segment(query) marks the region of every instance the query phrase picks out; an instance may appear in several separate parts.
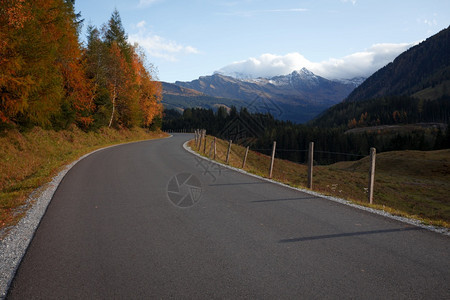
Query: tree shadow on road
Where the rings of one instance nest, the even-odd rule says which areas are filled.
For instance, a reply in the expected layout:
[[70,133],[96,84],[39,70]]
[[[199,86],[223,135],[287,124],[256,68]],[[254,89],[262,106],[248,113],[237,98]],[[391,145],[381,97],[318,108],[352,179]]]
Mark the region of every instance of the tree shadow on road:
[[358,232],[344,233],[325,235],[305,237],[294,238],[288,239],[283,239],[277,242],[280,243],[290,243],[306,241],[317,240],[337,238],[357,236],[366,235],[377,234],[381,234],[397,232],[410,231],[419,231],[424,230],[424,229],[417,227],[407,227],[403,228],[392,229],[380,230],[366,231]]

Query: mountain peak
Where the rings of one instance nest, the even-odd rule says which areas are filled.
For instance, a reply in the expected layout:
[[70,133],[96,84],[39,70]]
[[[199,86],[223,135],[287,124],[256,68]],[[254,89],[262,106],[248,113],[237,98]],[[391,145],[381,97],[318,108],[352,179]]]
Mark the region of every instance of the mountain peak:
[[304,67],[300,70],[300,72],[298,73],[303,74],[309,76],[316,76],[315,74]]
[[231,77],[235,79],[242,80],[251,80],[256,78],[252,75],[247,73],[239,72],[231,72],[215,71],[212,76],[222,76]]
[[[287,75],[282,75],[269,78],[238,79],[222,72],[216,72],[210,76],[203,76],[198,79],[191,82],[177,82],[175,83],[186,88],[193,89],[210,96],[241,100],[248,104],[252,110],[262,109],[261,113],[265,113],[268,108],[275,118],[288,119],[297,122],[305,122],[332,105],[341,101],[354,89],[353,85],[346,84],[326,79],[316,75],[308,70],[304,68]],[[254,102],[256,98],[258,101]]]
[[212,76],[222,76],[231,77],[235,79],[247,81],[253,81],[259,79],[266,79],[279,78],[285,76],[293,76],[302,78],[315,77],[317,76],[312,72],[304,67],[298,71],[296,70],[289,74],[285,74],[272,76],[255,76],[249,73],[237,72],[231,72],[215,71]]

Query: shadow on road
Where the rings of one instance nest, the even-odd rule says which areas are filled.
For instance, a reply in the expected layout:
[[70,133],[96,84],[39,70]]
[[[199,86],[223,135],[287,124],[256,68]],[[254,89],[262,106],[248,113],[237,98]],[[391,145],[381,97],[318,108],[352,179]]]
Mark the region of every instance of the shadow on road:
[[260,200],[250,201],[253,203],[257,203],[272,202],[289,201],[309,200],[318,199],[317,197],[316,197],[297,197],[293,198],[286,198],[276,199]]
[[268,184],[271,182],[242,182],[238,183],[231,183],[215,184],[211,184],[208,186],[229,186],[246,185],[263,184]]
[[288,239],[283,239],[278,242],[281,243],[290,243],[306,241],[337,238],[356,236],[376,234],[380,234],[396,232],[409,231],[415,231],[424,230],[418,227],[407,227],[405,228],[391,229],[381,230],[367,231],[359,232],[345,233],[335,234],[316,236],[304,237]]

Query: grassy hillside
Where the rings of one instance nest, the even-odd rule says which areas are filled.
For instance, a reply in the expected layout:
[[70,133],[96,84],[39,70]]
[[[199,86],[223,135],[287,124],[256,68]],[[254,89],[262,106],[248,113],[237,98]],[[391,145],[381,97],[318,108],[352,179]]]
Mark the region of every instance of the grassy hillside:
[[94,150],[106,146],[126,142],[156,138],[165,136],[165,133],[150,133],[140,128],[129,130],[118,130],[103,128],[98,132],[85,133],[74,126],[70,129],[62,131],[44,130],[37,127],[26,133],[12,130],[0,133],[0,230],[16,223],[25,212],[28,205],[27,199],[31,192],[46,183],[61,170],[63,166],[75,160],[81,156]]
[[[374,198],[374,205],[368,205],[367,200],[367,190],[369,166],[369,158],[366,157],[358,161],[342,162],[326,166],[314,166],[314,190],[324,194],[346,199],[361,205],[369,206],[387,211],[393,214],[419,219],[426,223],[450,228],[450,169],[450,149],[437,151],[397,151],[382,153],[377,156]],[[307,166],[280,159],[276,159],[274,165],[273,179],[295,187],[306,188],[307,182]],[[250,150],[245,170],[255,174],[267,177],[270,161],[270,157]],[[233,144],[229,165],[240,168],[245,148]],[[224,163],[228,144],[226,141],[218,140],[217,149],[217,161]],[[208,137],[208,147],[213,139]],[[192,141],[190,145],[194,149]],[[209,154],[209,146],[206,152]]]
[[429,87],[428,87],[417,92],[412,95],[413,97],[424,100],[435,100],[440,98],[450,93],[450,80],[446,80],[439,84]]

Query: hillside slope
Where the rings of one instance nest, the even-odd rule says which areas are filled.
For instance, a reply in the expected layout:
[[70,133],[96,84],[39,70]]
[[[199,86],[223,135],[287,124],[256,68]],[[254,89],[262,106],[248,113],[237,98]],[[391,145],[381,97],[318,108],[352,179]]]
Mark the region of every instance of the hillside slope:
[[225,98],[210,96],[196,90],[183,87],[173,84],[165,82],[162,82],[163,92],[163,98],[162,102],[165,109],[175,109],[179,111],[182,111],[187,108],[203,108],[216,110],[219,107],[224,107],[229,108],[232,106],[239,108],[248,106],[243,100]]
[[[358,101],[393,95],[405,95],[410,96],[421,91],[426,89],[435,88],[446,81],[450,79],[450,26],[440,32],[401,54],[395,60],[376,72],[352,92],[345,100],[349,102]],[[436,96],[449,95],[450,89],[441,92]]]
[[413,47],[401,54],[391,63],[376,72],[358,87],[342,102],[330,108],[309,123],[312,125],[323,127],[346,126],[350,128],[368,126],[421,123],[426,122],[449,124],[450,118],[450,28],[445,29],[418,45]]

